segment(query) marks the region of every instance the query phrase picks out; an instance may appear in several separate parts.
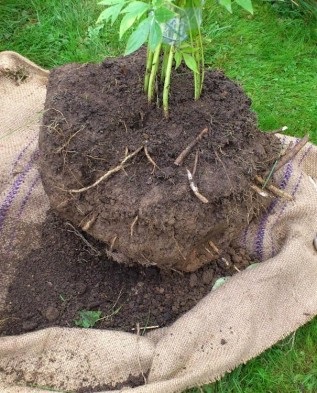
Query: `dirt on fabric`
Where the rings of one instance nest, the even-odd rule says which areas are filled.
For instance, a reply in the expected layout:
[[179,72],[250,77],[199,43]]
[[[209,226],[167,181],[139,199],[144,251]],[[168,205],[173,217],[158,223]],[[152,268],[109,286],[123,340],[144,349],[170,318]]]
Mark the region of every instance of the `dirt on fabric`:
[[56,326],[74,327],[79,319],[79,311],[101,311],[101,317],[94,327],[99,328],[120,330],[137,333],[137,326],[139,326],[141,335],[150,328],[167,326],[193,307],[209,292],[218,278],[235,274],[239,270],[243,270],[253,262],[246,252],[238,246],[231,248],[217,260],[193,273],[182,273],[168,269],[135,265],[131,267],[109,260],[105,254],[105,245],[83,232],[79,232],[69,223],[50,211],[44,224],[40,248],[31,252],[26,258],[19,262],[14,279],[10,286],[6,300],[6,309],[1,318],[0,335],[15,335],[47,327]]
[[[250,109],[250,100],[238,85],[229,80],[220,72],[206,72],[202,98],[194,102],[192,75],[183,67],[174,73],[172,80],[169,118],[165,117],[156,103],[149,105],[142,87],[145,57],[142,51],[132,56],[106,60],[100,64],[71,64],[52,70],[49,79],[43,124],[40,135],[41,176],[52,207],[65,219],[107,245],[107,255],[117,261],[129,264],[134,263],[186,271],[194,271],[219,259],[219,251],[227,250],[244,227],[268,205],[270,198],[264,198],[251,188],[255,175],[261,175],[272,166],[281,147],[274,135],[260,132],[256,125],[256,118]],[[206,127],[208,132],[190,152],[181,165],[175,165],[176,158]],[[206,203],[192,192],[187,170],[193,173],[194,182]]]

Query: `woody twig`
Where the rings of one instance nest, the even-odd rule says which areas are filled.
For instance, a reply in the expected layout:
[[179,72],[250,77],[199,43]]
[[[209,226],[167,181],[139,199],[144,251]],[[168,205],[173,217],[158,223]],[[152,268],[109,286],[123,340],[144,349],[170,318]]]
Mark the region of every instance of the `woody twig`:
[[208,127],[204,128],[194,140],[181,152],[174,162],[174,164],[178,166],[182,165],[183,161],[188,154],[189,154],[192,149],[204,136],[204,135],[208,133]]

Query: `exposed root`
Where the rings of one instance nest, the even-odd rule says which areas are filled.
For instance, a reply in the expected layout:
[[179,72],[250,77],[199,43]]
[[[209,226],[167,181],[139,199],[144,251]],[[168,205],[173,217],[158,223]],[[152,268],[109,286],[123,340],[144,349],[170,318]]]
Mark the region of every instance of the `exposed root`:
[[153,174],[154,173],[156,168],[159,169],[158,165],[155,162],[150,155],[148,151],[148,149],[146,145],[144,147],[144,151],[147,158],[152,165],[153,165],[153,169],[151,173]]
[[183,254],[180,246],[178,241],[177,240],[175,236],[175,228],[173,228],[173,239],[175,243],[179,253],[184,261],[186,260],[186,258],[184,254]]
[[214,147],[213,146],[213,150],[219,162],[220,162],[224,169],[224,172],[226,176],[231,187],[233,188],[231,179],[229,175],[228,174],[226,166],[223,161],[219,156],[219,155]]
[[95,212],[89,220],[87,220],[87,222],[82,226],[82,230],[84,231],[88,231],[95,222],[98,216],[99,215]]
[[68,222],[67,221],[65,225],[71,226],[70,227],[73,229],[67,231],[72,232],[82,240],[89,248],[92,252],[92,255],[100,256],[101,254],[81,233],[70,223]]
[[118,236],[116,235],[115,235],[111,242],[109,251],[112,252],[114,248],[115,244],[116,241]]
[[195,184],[193,180],[193,177],[190,171],[186,168],[188,178],[190,186],[190,187],[198,199],[204,203],[209,203],[209,200],[200,193],[197,186]]
[[266,180],[259,176],[256,176],[255,179],[257,181],[267,189],[273,194],[276,196],[281,197],[288,200],[292,201],[294,200],[292,196],[288,193],[284,191],[273,185],[266,185]]
[[204,135],[208,133],[208,127],[204,128],[194,140],[181,152],[174,162],[174,164],[178,166],[182,165],[183,161],[190,152],[195,145],[202,139]]
[[214,250],[219,256],[220,252],[217,246],[210,240],[209,239],[208,243],[213,250]]
[[151,262],[142,252],[141,255],[144,259],[145,261],[146,262],[142,264],[145,266],[154,266],[158,264],[154,262]]
[[205,248],[205,249],[207,252],[208,253],[212,255],[214,254],[206,247]]
[[192,176],[196,175],[195,174],[197,169],[198,160],[199,156],[199,150],[197,149],[195,156],[194,167],[193,165]]
[[139,216],[137,215],[134,219],[130,227],[130,235],[131,239],[133,237],[134,227],[136,224],[138,220]]
[[136,150],[132,153],[128,155],[125,155],[125,157],[121,162],[120,164],[108,171],[104,174],[92,184],[88,186],[78,189],[74,189],[68,190],[68,192],[73,193],[81,193],[95,187],[103,181],[107,180],[110,176],[124,168],[124,164],[130,159],[137,155],[143,148],[143,145]]
[[83,127],[80,128],[80,129],[75,132],[75,133],[70,136],[66,142],[55,151],[56,155],[57,154],[61,152],[68,146],[70,142],[79,132],[83,130]]

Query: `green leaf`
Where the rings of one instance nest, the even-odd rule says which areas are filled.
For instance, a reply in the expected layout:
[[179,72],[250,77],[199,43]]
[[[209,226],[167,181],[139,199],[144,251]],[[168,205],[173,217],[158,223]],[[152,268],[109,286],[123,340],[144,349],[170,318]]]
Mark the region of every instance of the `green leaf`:
[[100,5],[104,5],[109,6],[115,5],[113,4],[125,3],[126,0],[103,0],[97,3]]
[[153,52],[154,52],[157,47],[162,41],[162,31],[160,26],[158,22],[156,21],[153,22],[155,23],[151,23],[149,33],[149,42],[148,40],[150,50]]
[[137,16],[135,15],[126,14],[122,19],[120,26],[119,33],[119,38],[121,39],[124,34],[134,23],[137,18]]
[[129,55],[137,50],[147,41],[149,33],[150,27],[150,19],[148,18],[142,21],[141,21],[137,28],[131,35],[128,40],[127,45],[125,51],[125,55]]
[[161,7],[154,10],[154,14],[155,18],[158,23],[165,23],[174,18],[175,17],[175,13],[166,7]]
[[253,8],[251,0],[235,0],[237,4],[238,4],[244,9],[249,12],[253,15]]
[[200,73],[199,72],[196,61],[193,56],[190,55],[186,53],[183,53],[182,55],[186,65],[189,69],[196,73]]
[[134,1],[130,3],[129,3],[125,9],[121,12],[125,13],[129,13],[129,14],[138,16],[139,19],[150,7],[150,5],[141,1]]
[[223,6],[231,13],[232,13],[232,0],[219,0],[219,4]]
[[121,4],[117,4],[110,7],[103,11],[98,18],[96,24],[100,24],[103,20],[104,21],[108,22],[110,18],[112,23],[113,24],[118,17],[124,5],[124,2],[119,3]]
[[182,61],[182,59],[183,57],[181,52],[177,51],[176,51],[174,55],[175,65],[175,69],[177,69],[180,65]]
[[102,313],[101,311],[91,311],[81,310],[83,311],[79,311],[79,319],[75,320],[75,325],[83,328],[87,328],[94,327],[96,323],[100,320]]

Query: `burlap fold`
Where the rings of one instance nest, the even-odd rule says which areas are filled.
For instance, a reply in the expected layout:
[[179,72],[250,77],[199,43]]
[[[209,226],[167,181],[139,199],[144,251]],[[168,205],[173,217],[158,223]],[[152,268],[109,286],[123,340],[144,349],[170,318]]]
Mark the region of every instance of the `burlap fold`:
[[[211,292],[195,307],[169,327],[141,336],[116,331],[52,328],[18,336],[0,338],[0,389],[2,393],[47,392],[50,387],[62,391],[73,391],[80,388],[90,387],[100,391],[109,391],[106,386],[122,391],[119,384],[129,380],[133,376],[143,376],[146,383],[142,386],[134,388],[125,388],[123,392],[148,393],[171,393],[216,380],[226,372],[257,355],[315,316],[317,312],[317,254],[312,242],[317,232],[317,189],[314,179],[317,175],[317,148],[309,144],[277,174],[274,181],[283,189],[293,196],[293,202],[278,198],[272,202],[268,211],[257,224],[251,225],[241,236],[241,242],[263,262],[253,269],[242,272],[231,278],[220,288]],[[33,249],[37,249],[41,226],[48,208],[48,202],[43,190],[36,166],[38,129],[45,97],[47,72],[14,52],[1,52],[0,57],[0,94],[1,98],[0,127],[1,174],[0,183],[0,258],[0,314],[6,307],[6,293],[20,259]],[[13,71],[22,70],[28,75],[25,79],[20,71],[17,78]],[[286,145],[291,138],[282,137]]]

